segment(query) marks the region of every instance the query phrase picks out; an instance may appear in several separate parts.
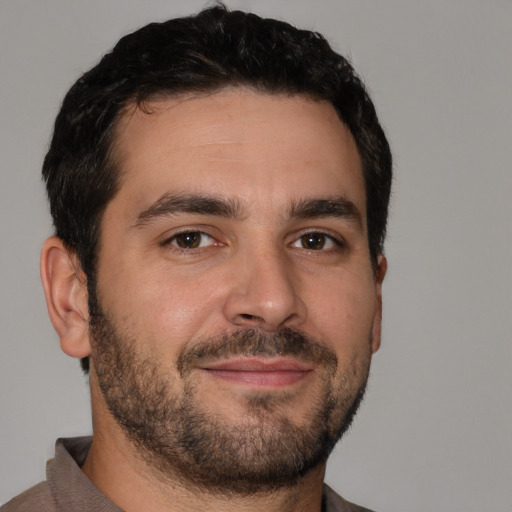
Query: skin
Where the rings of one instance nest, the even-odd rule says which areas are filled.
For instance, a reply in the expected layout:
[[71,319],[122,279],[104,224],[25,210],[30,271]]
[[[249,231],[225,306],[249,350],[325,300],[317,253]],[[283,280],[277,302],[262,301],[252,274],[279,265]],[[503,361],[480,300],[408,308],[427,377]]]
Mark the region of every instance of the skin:
[[[371,265],[366,228],[366,198],[360,158],[351,135],[330,104],[298,96],[274,96],[236,88],[205,96],[175,98],[149,103],[149,114],[132,107],[118,126],[116,152],[122,175],[120,190],[107,207],[102,220],[98,270],[98,297],[102,306],[122,332],[130,333],[142,355],[159,359],[162,370],[172,376],[172,393],[183,393],[183,384],[176,366],[179,355],[205,339],[247,327],[270,333],[285,327],[299,330],[319,341],[337,356],[338,364],[332,384],[339,383],[340,375],[350,373],[354,390],[366,377],[372,353],[380,347],[381,289],[387,261],[380,255],[377,270]],[[144,461],[109,412],[97,382],[93,362],[90,381],[93,413],[94,443],[83,470],[96,486],[124,510],[238,510],[319,510],[325,465],[320,464],[293,487],[249,498],[226,498],[190,490],[181,482],[160,478],[152,467]],[[218,415],[229,426],[248,416],[247,398],[263,395],[277,397],[283,403],[279,412],[300,428],[319,393],[323,375],[313,367],[285,370],[293,358],[282,359],[250,360],[253,367],[236,372],[197,368],[190,373],[197,403],[204,411]],[[43,247],[41,270],[51,319],[59,334],[63,351],[77,358],[91,354],[85,279],[75,259],[54,236]],[[198,196],[216,197],[237,207],[233,215],[182,212],[163,213],[154,207],[170,197]],[[351,214],[289,215],[298,202],[341,197]],[[182,233],[202,233],[196,247],[179,247],[190,240]],[[265,365],[276,363],[279,370],[271,375]],[[232,359],[220,361],[227,366],[240,364]],[[311,233],[316,243],[307,245]]]

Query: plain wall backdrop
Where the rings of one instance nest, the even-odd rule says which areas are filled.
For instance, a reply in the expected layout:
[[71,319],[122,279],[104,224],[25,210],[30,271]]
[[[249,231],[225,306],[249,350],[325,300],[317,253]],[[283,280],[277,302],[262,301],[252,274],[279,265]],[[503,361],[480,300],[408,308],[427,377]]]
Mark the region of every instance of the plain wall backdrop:
[[[375,355],[367,396],[354,425],[336,449],[329,463],[327,481],[348,499],[383,512],[503,512],[512,510],[512,199],[512,3],[508,0],[387,0],[300,0],[227,0],[227,5],[282,19],[323,33],[341,53],[349,56],[368,85],[394,151],[395,177],[387,251],[390,269],[384,285],[384,324],[382,349]],[[51,234],[51,223],[39,172],[60,102],[78,75],[91,67],[121,36],[145,23],[194,12],[206,5],[204,0],[88,0],[0,0],[0,176],[1,272],[0,443],[0,503],[44,478],[44,462],[51,457],[56,437],[88,434],[91,430],[87,383],[76,361],[63,355],[47,316],[38,270],[39,249],[45,237]]]

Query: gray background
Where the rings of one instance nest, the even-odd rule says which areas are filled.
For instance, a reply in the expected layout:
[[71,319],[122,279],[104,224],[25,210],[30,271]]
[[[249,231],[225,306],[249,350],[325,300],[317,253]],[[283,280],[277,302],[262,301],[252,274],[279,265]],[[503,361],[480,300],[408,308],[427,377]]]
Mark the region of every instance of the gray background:
[[[336,450],[329,464],[328,481],[347,498],[383,512],[479,511],[512,511],[512,310],[512,204],[510,198],[512,190],[512,2],[507,0],[353,1],[228,0],[226,4],[287,20],[325,33],[340,52],[349,55],[369,86],[394,150],[396,175],[387,252],[390,266],[384,289],[384,332],[382,349],[376,354],[367,398],[353,428]],[[0,0],[0,173],[1,276],[0,441],[0,503],[44,477],[44,461],[51,456],[55,437],[90,433],[88,388],[76,362],[62,354],[47,316],[38,273],[39,247],[51,229],[39,172],[57,109],[67,88],[126,32],[153,20],[195,12],[205,1]]]

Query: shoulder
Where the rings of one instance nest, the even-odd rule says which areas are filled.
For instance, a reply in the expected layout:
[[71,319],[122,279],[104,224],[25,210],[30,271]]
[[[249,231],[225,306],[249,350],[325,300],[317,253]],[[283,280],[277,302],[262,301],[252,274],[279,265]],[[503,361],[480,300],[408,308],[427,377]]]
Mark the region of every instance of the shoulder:
[[57,504],[54,499],[46,482],[42,482],[37,485],[25,491],[0,507],[0,512],[56,512],[58,509]]
[[373,512],[372,510],[362,507],[347,501],[339,495],[328,486],[324,484],[324,492],[325,508],[326,512]]

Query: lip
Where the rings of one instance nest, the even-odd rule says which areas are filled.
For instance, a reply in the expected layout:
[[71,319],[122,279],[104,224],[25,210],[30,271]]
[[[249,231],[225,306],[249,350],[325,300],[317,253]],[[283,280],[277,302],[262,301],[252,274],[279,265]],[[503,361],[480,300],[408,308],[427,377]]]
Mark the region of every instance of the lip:
[[278,388],[292,385],[299,382],[312,373],[313,368],[302,362],[292,359],[287,358],[269,359],[247,358],[240,358],[238,359],[216,362],[202,368],[200,368],[214,378],[230,382],[234,384],[247,385],[253,387]]

